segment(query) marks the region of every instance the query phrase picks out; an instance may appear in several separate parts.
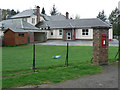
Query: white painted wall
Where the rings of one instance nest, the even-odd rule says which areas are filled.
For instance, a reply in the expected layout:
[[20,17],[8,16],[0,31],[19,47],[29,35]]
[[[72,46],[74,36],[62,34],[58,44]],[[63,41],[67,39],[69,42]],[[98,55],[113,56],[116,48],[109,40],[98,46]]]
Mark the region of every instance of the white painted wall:
[[76,29],[76,39],[93,39],[93,29],[87,29],[89,30],[88,35],[82,35],[82,29]]
[[45,21],[44,18],[40,16],[40,21]]
[[[82,29],[76,29],[76,39],[93,39],[93,29],[89,29],[89,31],[88,35],[82,35]],[[57,30],[48,30],[47,33],[47,39],[63,39],[63,34],[61,35],[59,35],[59,29],[55,29]],[[111,29],[113,28],[109,29],[109,39],[113,39],[113,29]],[[53,35],[51,35],[51,32],[53,32]]]
[[[37,17],[38,16],[34,15],[29,18],[27,18],[27,22],[33,25],[34,27],[37,23]],[[43,17],[40,16],[40,21],[45,21]],[[32,23],[32,18],[36,19],[35,20],[35,23]]]
[[[55,29],[57,30],[48,30],[47,33],[47,39],[62,39],[63,38],[63,34],[61,35],[59,35],[59,29]],[[51,35],[51,32],[53,32],[53,35]]]
[[109,39],[113,39],[113,29],[111,29],[113,28],[109,29]]
[[[38,16],[34,15],[29,18],[27,18],[27,22],[33,25],[34,26],[37,24],[37,17]],[[32,18],[36,19],[35,20],[35,23],[33,24],[32,22]]]
[[[89,29],[89,34],[87,35],[82,35],[82,29],[76,29],[76,39],[93,39],[93,29]],[[111,29],[113,28],[109,29],[109,39],[113,39],[113,29]]]
[[3,31],[2,30],[1,28],[0,30],[0,37],[4,35]]

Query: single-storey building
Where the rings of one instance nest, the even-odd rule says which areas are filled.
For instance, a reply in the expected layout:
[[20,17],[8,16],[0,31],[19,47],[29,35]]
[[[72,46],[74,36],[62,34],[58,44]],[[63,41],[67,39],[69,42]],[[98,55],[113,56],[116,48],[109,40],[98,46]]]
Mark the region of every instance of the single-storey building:
[[[40,8],[38,5],[36,9],[32,9],[26,10],[22,12],[17,14],[17,15],[11,17],[10,19],[11,19],[9,23],[9,20],[5,20],[6,23],[8,23],[10,28],[13,28],[10,23],[12,22],[13,23],[12,26],[14,25],[15,28],[20,26],[20,28],[18,29],[24,28],[26,31],[26,24],[28,25],[29,22],[29,26],[27,28],[29,31],[32,28],[32,30],[38,29],[38,28],[43,31],[44,31],[48,32],[44,35],[47,35],[47,39],[58,40],[93,40],[93,27],[102,27],[111,26],[108,23],[104,22],[97,18],[83,19],[71,19],[69,18],[69,14],[70,13],[66,12],[66,15],[61,15],[63,14],[48,16],[49,15],[40,14]],[[113,31],[112,26],[109,30],[109,40],[112,40],[113,38]],[[1,22],[3,22],[0,26],[2,25],[4,29],[4,25],[5,27],[4,21]],[[34,29],[33,27],[34,25]],[[37,35],[36,33],[35,35]],[[13,20],[15,21],[12,21]],[[32,27],[31,26],[32,24]]]
[[[1,36],[4,36],[4,39],[5,45],[14,45],[26,44],[36,42],[43,42],[47,40],[46,33],[48,32],[44,31],[43,31],[38,28],[37,28],[34,26],[28,23],[22,19],[12,19],[8,20],[4,20],[0,22],[1,30]],[[10,41],[8,40],[11,39],[15,42],[14,43]],[[13,38],[14,36],[14,40]],[[27,41],[26,39],[27,37]],[[11,42],[11,44],[9,43]],[[23,40],[24,39],[26,40]]]
[[37,30],[32,31],[34,30],[28,30],[18,29],[8,28],[4,33],[4,45],[7,46],[14,46],[18,45],[31,43],[38,42],[42,42],[46,41],[46,38],[44,37],[45,35],[44,36],[45,33],[41,31]]
[[[41,23],[38,23],[36,26],[42,30],[46,30],[47,32],[47,39],[62,40],[93,40],[93,28],[96,27],[110,27],[110,25],[97,18],[93,18],[91,19],[69,19],[63,20],[53,21],[49,20],[51,21],[45,21]],[[113,31],[111,27],[109,30],[109,40],[112,40],[113,38]]]
[[24,44],[28,44],[28,35],[27,31],[19,29],[10,29],[8,28],[4,33],[4,45],[7,46],[12,46]]

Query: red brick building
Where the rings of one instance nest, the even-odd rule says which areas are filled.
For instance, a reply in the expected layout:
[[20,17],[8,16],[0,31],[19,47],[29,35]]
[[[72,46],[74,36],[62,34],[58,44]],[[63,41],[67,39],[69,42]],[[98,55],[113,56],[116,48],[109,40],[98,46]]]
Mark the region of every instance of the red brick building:
[[37,42],[41,42],[46,41],[46,35],[45,37],[46,34],[47,33],[36,30],[32,30],[31,31],[29,30],[17,29],[13,29],[9,28],[11,29],[8,28],[4,33],[4,42],[5,46],[14,46],[24,44],[32,43]]

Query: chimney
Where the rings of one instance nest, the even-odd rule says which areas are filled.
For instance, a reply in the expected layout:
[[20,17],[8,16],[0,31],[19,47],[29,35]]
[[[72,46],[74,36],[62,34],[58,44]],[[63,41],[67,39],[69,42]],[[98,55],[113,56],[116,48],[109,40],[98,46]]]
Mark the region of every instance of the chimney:
[[41,7],[37,6],[37,23],[41,22],[40,21],[40,8]]
[[69,19],[69,14],[70,13],[66,12],[66,19]]

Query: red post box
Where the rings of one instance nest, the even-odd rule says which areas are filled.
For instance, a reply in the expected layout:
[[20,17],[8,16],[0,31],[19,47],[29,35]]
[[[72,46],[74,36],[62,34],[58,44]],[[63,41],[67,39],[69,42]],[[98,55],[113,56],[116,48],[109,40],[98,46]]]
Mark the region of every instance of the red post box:
[[106,34],[102,34],[102,47],[106,47]]

